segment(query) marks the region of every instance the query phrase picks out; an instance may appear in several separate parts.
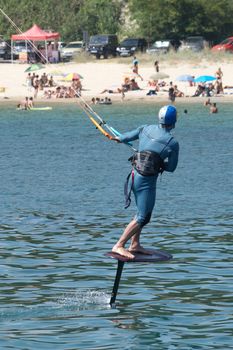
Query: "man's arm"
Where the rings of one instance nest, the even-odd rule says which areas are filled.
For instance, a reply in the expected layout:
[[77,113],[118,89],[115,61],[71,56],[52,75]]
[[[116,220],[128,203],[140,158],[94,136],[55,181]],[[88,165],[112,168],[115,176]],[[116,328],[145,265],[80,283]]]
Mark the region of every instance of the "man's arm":
[[168,172],[174,172],[176,168],[178,163],[179,151],[179,144],[177,143],[175,144],[174,144],[170,152],[169,153],[168,157],[164,160],[163,169],[164,170]]

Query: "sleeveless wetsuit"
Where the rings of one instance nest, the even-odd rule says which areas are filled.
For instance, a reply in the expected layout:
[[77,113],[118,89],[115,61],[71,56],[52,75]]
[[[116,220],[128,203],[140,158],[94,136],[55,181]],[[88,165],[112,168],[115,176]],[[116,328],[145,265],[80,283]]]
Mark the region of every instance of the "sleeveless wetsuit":
[[[147,126],[142,126],[130,132],[123,134],[119,137],[120,141],[124,143],[139,139],[139,152],[148,151],[156,152],[164,160],[163,170],[170,172],[173,172],[176,168],[178,161],[179,147],[178,143],[171,134],[169,129],[161,127],[161,125],[149,125]],[[131,178],[131,183],[137,206],[137,214],[135,218],[138,224],[142,227],[149,222],[154,207],[156,195],[156,185],[158,174],[153,176],[146,176],[140,175],[135,169],[133,183],[132,185],[132,175]]]

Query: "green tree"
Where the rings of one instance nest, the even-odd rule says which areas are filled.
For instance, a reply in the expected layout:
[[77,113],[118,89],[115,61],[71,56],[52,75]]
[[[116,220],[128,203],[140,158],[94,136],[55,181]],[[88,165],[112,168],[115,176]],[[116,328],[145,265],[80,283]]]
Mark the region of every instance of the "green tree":
[[131,13],[132,19],[136,19],[142,35],[146,37],[149,41],[158,39],[173,38],[181,39],[189,35],[204,35],[207,39],[212,40],[231,35],[233,30],[232,4],[232,0],[155,0],[146,2],[142,0],[129,0],[129,6]]
[[121,5],[123,0],[69,0],[69,2],[66,0],[40,0],[39,2],[36,0],[23,0],[19,1],[15,0],[10,0],[6,1],[0,0],[0,6],[4,11],[12,20],[17,27],[13,27],[4,15],[0,13],[0,33],[3,33],[9,36],[14,33],[18,33],[18,27],[22,31],[29,29],[35,22],[44,29],[50,29],[60,32],[63,39],[70,40],[81,39],[84,30],[89,32],[90,34],[103,33],[117,33],[119,26],[119,20],[121,13]]
[[121,12],[121,1],[97,0],[89,0],[87,1],[83,1],[78,17],[81,26],[83,30],[87,30],[90,34],[105,33],[114,34],[118,32],[119,28],[119,20]]
[[[231,36],[233,32],[233,0],[113,0],[81,0],[48,0],[6,0],[0,0],[0,7],[12,20],[15,26],[0,12],[0,34],[9,38],[11,34],[19,33],[18,29],[24,31],[28,29],[35,23],[45,29],[50,29],[60,32],[63,39],[68,40],[82,39],[83,31],[88,31],[90,35],[100,33],[119,33],[122,37],[132,35],[143,36],[149,41],[168,38],[181,39],[189,35],[202,35],[212,41],[218,41],[228,36]],[[124,22],[124,14],[126,17],[126,26],[121,27]]]
[[203,32],[207,39],[217,42],[229,36],[232,36],[233,32],[233,0],[209,0],[211,1],[203,0],[199,0],[202,4],[205,14],[205,24],[203,30]]

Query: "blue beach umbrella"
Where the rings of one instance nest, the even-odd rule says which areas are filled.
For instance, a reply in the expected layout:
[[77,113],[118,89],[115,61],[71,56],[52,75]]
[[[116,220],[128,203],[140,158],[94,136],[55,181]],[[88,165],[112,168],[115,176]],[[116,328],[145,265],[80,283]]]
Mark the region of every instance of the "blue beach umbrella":
[[194,82],[202,82],[204,83],[210,81],[216,80],[216,77],[204,75],[205,76],[199,76],[198,78],[194,79]]
[[176,78],[176,81],[185,82],[187,82],[194,81],[194,80],[193,76],[186,74],[185,75],[181,75]]

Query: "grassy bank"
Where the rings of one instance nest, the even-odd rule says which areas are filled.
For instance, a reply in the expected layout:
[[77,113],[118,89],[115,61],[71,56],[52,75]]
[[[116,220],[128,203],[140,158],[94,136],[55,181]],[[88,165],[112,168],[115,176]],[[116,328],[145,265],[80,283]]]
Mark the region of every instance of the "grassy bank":
[[[224,52],[213,53],[210,49],[206,49],[200,52],[185,51],[181,52],[180,51],[176,52],[172,51],[166,54],[154,55],[143,53],[144,54],[139,53],[136,55],[140,62],[140,64],[147,65],[151,65],[156,59],[161,63],[169,65],[171,64],[174,65],[179,64],[184,61],[187,64],[198,64],[202,61],[216,64],[219,63],[233,63],[233,54]],[[114,58],[104,59],[97,60],[94,56],[87,53],[83,52],[74,59],[76,63],[102,62],[105,64],[109,63],[126,64],[132,64],[132,57],[118,57]]]

